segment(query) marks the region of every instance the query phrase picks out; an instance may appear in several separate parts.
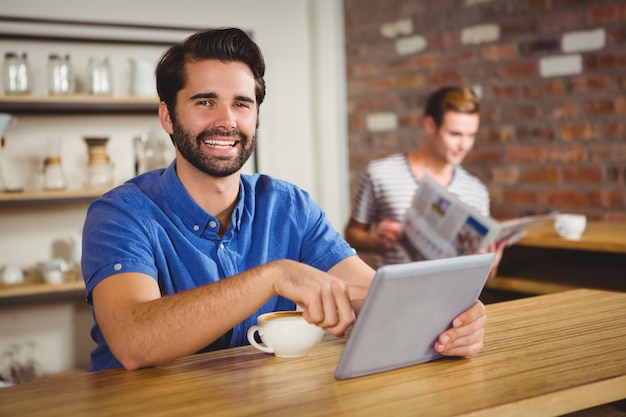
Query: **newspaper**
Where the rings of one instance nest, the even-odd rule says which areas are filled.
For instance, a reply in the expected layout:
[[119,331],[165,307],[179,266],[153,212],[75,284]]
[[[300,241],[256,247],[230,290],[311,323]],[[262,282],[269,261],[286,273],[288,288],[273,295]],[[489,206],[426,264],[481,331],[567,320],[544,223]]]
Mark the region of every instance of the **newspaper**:
[[500,222],[493,218],[483,215],[459,199],[427,175],[424,175],[417,192],[403,222],[404,233],[407,240],[427,259],[432,259],[452,257],[475,252],[487,248],[493,241],[498,242],[508,238],[508,245],[515,243],[525,235],[528,228],[541,223],[554,219],[555,213],[528,216]]

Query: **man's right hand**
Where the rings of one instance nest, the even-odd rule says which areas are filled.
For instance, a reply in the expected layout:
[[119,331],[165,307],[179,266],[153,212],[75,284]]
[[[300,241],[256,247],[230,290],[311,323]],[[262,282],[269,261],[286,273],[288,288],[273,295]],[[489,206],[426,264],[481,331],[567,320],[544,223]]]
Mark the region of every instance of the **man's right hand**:
[[341,337],[345,334],[346,329],[354,322],[356,315],[352,305],[351,296],[357,299],[364,299],[368,288],[350,285],[341,279],[304,264],[288,260],[275,261],[280,267],[273,284],[274,292],[293,301],[304,309],[303,317],[310,323],[315,324],[334,336]]

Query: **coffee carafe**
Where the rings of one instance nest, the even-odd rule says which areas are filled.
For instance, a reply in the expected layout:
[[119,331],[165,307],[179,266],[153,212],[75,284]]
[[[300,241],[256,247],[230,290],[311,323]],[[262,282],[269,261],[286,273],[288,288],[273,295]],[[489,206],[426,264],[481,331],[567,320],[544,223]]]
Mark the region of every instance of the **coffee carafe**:
[[109,137],[85,137],[84,140],[88,147],[88,169],[87,182],[86,186],[89,188],[107,188],[113,186],[113,177],[112,168],[106,147]]
[[66,188],[67,184],[66,178],[62,167],[61,148],[62,140],[58,138],[47,139],[46,146],[46,153],[44,161],[44,178],[43,178],[45,190],[61,190]]

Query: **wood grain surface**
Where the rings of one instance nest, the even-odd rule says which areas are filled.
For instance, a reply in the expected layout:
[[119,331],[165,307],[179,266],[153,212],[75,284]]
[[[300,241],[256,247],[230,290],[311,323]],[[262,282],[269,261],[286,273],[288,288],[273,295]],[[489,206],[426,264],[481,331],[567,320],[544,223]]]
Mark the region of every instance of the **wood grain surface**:
[[190,356],[163,366],[135,371],[113,370],[96,373],[72,372],[49,377],[32,383],[0,389],[0,416],[240,416],[244,415],[301,416],[360,415],[366,416],[555,416],[626,398],[626,293],[582,289],[489,305],[484,349],[474,358],[449,358],[396,370],[339,382],[332,377],[345,342],[328,336],[306,358],[282,359],[260,352],[249,346]]
[[554,222],[549,222],[538,225],[529,229],[526,236],[520,240],[517,244],[528,246],[563,249],[585,250],[590,251],[617,253],[626,254],[626,222],[610,222],[588,221],[584,232],[579,240],[568,240],[563,238],[556,234],[554,227]]

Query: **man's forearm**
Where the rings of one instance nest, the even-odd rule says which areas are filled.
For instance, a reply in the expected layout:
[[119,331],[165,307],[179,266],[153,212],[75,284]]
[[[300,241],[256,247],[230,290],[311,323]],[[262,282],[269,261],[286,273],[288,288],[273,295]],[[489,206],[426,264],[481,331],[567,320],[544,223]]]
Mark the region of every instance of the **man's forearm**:
[[372,252],[376,253],[378,250],[375,234],[368,231],[360,228],[348,227],[345,231],[345,238],[348,243],[356,250],[362,252]]
[[[96,315],[103,333],[112,352],[125,368],[132,369],[159,364],[196,352],[216,340],[235,325],[246,318],[273,296],[272,279],[276,266],[271,263],[244,272],[230,278],[171,296],[159,297],[149,300],[139,300],[131,298],[115,298],[112,305],[96,307]],[[94,291],[94,303],[98,302],[98,293]]]

